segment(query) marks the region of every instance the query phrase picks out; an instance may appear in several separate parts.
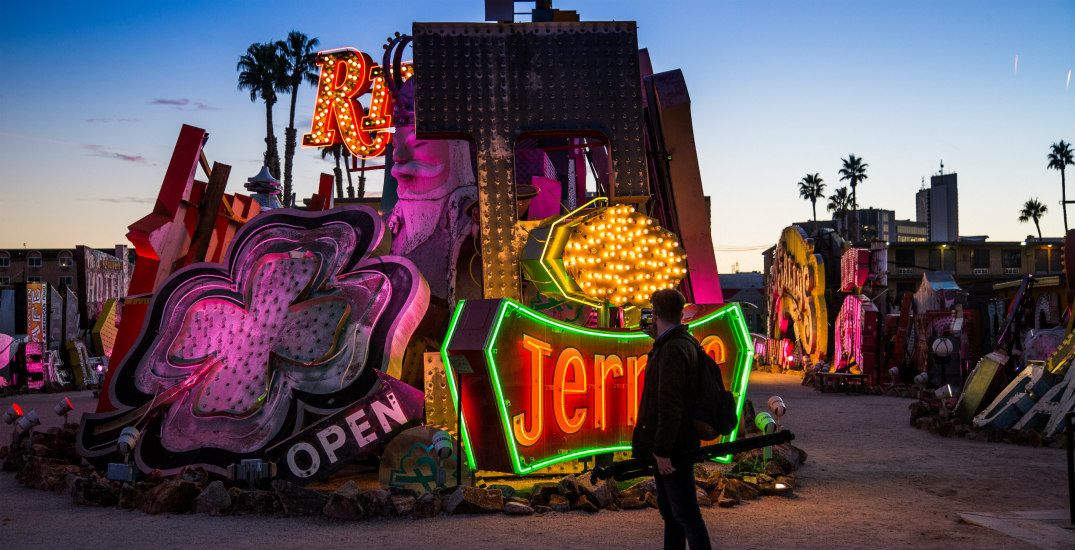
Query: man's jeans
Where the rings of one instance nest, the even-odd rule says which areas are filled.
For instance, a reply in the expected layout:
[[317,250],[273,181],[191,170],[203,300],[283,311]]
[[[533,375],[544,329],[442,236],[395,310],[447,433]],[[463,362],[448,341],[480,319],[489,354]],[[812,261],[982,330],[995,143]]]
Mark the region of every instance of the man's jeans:
[[702,518],[697,500],[695,483],[692,464],[677,464],[672,474],[666,476],[658,474],[655,477],[659,510],[664,520],[665,527],[664,536],[664,550],[684,550],[688,541],[691,550],[710,550],[711,546],[707,529]]

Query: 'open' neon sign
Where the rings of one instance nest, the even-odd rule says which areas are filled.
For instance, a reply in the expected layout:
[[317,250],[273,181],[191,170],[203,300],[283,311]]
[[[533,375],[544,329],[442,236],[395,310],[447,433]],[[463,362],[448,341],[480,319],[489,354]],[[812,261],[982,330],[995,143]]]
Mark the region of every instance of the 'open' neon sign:
[[[508,299],[460,302],[450,324],[442,354],[453,396],[461,396],[464,412],[464,439],[471,465],[479,469],[525,474],[571,459],[597,454],[629,450],[632,432],[636,423],[648,354],[653,341],[642,332],[585,328],[555,320]],[[739,305],[733,304],[707,313],[688,323],[691,331],[721,366],[726,386],[735,393],[741,411],[752,358],[750,339]],[[470,373],[461,375],[461,388],[456,388],[453,368],[465,364]],[[735,431],[727,439],[735,439]]]

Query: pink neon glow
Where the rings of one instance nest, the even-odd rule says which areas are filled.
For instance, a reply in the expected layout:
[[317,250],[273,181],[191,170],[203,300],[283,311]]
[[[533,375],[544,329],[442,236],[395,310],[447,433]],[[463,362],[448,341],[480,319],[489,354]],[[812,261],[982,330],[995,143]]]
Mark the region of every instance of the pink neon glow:
[[866,249],[853,248],[846,251],[841,258],[841,292],[855,292],[863,286],[868,279],[870,269],[870,251]]
[[864,296],[852,295],[846,297],[836,321],[835,338],[835,353],[833,359],[833,368],[840,369],[845,366],[844,353],[847,352],[854,356],[855,362],[859,365],[863,365],[862,348],[862,329],[863,307],[868,301]]

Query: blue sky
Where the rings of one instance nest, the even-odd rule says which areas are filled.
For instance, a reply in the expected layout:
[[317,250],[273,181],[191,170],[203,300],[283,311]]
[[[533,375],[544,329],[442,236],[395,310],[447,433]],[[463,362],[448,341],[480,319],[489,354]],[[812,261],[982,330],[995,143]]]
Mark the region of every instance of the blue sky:
[[[797,198],[795,183],[806,173],[819,172],[833,190],[840,157],[854,152],[869,162],[869,179],[859,190],[860,204],[895,209],[900,218],[914,218],[913,194],[943,159],[947,171],[959,172],[961,234],[989,234],[993,239],[1018,240],[1035,231],[1015,218],[1023,200],[1037,196],[1051,208],[1041,227],[1047,235],[1060,236],[1059,174],[1044,168],[1049,144],[1060,139],[1075,141],[1075,90],[1066,80],[1075,63],[1075,1],[825,1],[750,1],[726,2],[559,1],[555,6],[579,11],[585,20],[634,20],[639,22],[639,44],[649,49],[656,71],[682,68],[691,93],[697,142],[706,192],[713,196],[713,230],[720,270],[761,268],[760,251],[775,242],[783,225],[810,217],[809,204]],[[233,166],[231,192],[260,167],[265,109],[236,88],[235,62],[250,43],[281,38],[292,28],[320,38],[324,48],[352,46],[378,56],[385,37],[396,31],[407,32],[412,21],[481,21],[482,1],[395,2],[218,2],[0,3],[0,233],[0,247],[107,246],[124,241],[126,226],[149,211],[181,123],[209,130],[208,157]],[[296,159],[296,192],[305,197],[315,190],[318,173],[332,169],[314,150],[301,150]],[[300,133],[311,117],[313,88],[300,92],[297,117]],[[286,95],[274,113],[280,139],[287,119]]]

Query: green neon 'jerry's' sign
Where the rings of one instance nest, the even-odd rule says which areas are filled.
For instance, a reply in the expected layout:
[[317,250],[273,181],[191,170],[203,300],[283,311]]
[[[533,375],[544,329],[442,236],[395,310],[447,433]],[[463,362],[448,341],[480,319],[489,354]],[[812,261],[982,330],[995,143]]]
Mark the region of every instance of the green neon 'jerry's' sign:
[[[552,319],[509,299],[460,301],[451,320],[441,354],[454,398],[462,397],[464,441],[472,468],[525,474],[565,461],[595,454],[629,450],[632,431],[636,422],[647,356],[653,341],[642,332],[585,328]],[[753,358],[750,338],[739,304],[731,304],[718,309],[688,308],[694,315],[688,326],[707,352],[721,365],[725,385],[735,393],[740,415]],[[452,367],[465,363],[469,368],[467,374],[454,373]],[[455,374],[461,377],[461,393],[455,386]],[[737,430],[725,439],[735,440]]]

